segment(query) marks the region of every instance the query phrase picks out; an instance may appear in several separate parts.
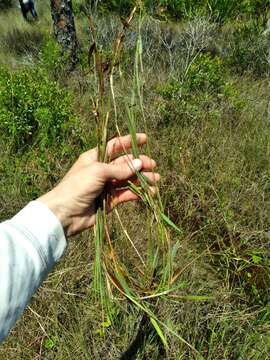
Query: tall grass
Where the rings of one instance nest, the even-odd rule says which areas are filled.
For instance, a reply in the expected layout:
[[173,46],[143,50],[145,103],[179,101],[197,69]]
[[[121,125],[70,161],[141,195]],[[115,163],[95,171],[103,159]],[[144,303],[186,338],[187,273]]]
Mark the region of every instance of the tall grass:
[[[134,263],[136,267],[135,271],[127,266],[127,261],[121,261],[117,252],[117,248],[111,237],[111,228],[113,224],[108,221],[106,210],[106,203],[110,194],[104,193],[99,199],[97,211],[97,219],[95,229],[95,246],[96,252],[94,266],[94,291],[99,296],[102,310],[101,321],[113,323],[115,319],[116,308],[121,309],[119,301],[125,299],[127,303],[144,314],[149,320],[165,348],[169,347],[166,334],[172,334],[198,354],[196,349],[171,327],[166,324],[166,320],[160,318],[158,314],[159,310],[158,305],[160,299],[177,290],[175,283],[178,276],[173,270],[173,262],[180,244],[171,240],[171,232],[183,233],[165,214],[159,193],[155,197],[151,191],[151,185],[145,176],[137,171],[137,176],[140,181],[140,186],[129,182],[129,189],[135,193],[141,200],[145,207],[146,225],[145,231],[149,233],[154,232],[156,236],[149,236],[146,244],[146,250],[143,254],[137,249],[128,232],[124,227],[119,214],[116,209],[116,219],[127,240],[126,246],[131,246],[137,259]],[[115,98],[114,87],[114,77],[118,75],[123,83],[125,80],[119,72],[119,68],[125,35],[136,13],[136,6],[127,19],[123,21],[123,27],[116,38],[112,48],[112,54],[109,60],[104,61],[102,52],[97,44],[94,24],[90,18],[90,26],[93,42],[89,51],[89,59],[93,54],[97,85],[97,98],[92,102],[96,105],[93,110],[96,115],[96,133],[98,141],[99,161],[109,161],[106,152],[106,145],[109,135],[109,126],[120,136],[120,130],[118,124],[118,105]],[[147,125],[143,102],[143,64],[142,60],[143,48],[141,30],[143,18],[139,14],[138,25],[138,34],[135,54],[133,82],[126,104],[126,117],[127,125],[132,141],[132,153],[135,158],[139,156],[136,136],[137,128],[136,124],[138,115],[143,119],[146,133]],[[194,296],[194,299],[207,299]],[[150,156],[150,148],[148,147],[147,152]],[[127,152],[123,147],[123,153]]]

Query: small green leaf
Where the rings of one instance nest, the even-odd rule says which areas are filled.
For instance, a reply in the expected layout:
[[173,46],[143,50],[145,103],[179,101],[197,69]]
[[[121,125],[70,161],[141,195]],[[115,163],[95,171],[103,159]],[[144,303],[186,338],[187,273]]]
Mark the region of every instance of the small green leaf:
[[53,338],[48,338],[44,340],[43,345],[43,346],[46,350],[50,350],[54,348],[56,344],[57,340],[55,337],[51,337]]
[[166,339],[160,327],[155,319],[151,317],[150,320],[157,333],[160,338],[162,342],[166,349],[167,348],[169,347]]
[[110,320],[103,322],[101,324],[102,327],[107,328],[111,326],[112,324]]
[[183,233],[181,229],[176,226],[169,218],[168,216],[167,216],[163,213],[161,213],[161,217],[164,222],[171,227],[176,231],[181,234]]
[[96,328],[95,333],[100,336],[104,336],[105,334],[104,330],[102,329],[97,329]]
[[262,258],[256,255],[252,255],[252,260],[254,264],[258,264],[261,263],[262,259]]

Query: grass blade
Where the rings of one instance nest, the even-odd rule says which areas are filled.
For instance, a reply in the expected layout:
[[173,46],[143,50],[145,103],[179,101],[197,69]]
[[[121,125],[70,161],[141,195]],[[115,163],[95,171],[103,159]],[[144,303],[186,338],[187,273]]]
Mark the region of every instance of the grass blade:
[[161,340],[165,348],[168,349],[169,347],[166,339],[160,327],[157,322],[154,318],[150,317],[151,324],[152,324]]

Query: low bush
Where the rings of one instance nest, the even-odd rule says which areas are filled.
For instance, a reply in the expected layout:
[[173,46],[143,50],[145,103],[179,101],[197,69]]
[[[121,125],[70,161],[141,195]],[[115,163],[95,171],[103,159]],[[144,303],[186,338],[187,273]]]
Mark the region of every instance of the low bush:
[[247,14],[256,15],[261,15],[266,14],[269,9],[270,5],[270,4],[269,0],[246,0],[244,1],[240,1],[239,4],[239,12],[242,12]]
[[56,82],[50,80],[44,71],[37,69],[29,69],[15,72],[11,72],[2,68],[0,71],[0,133],[10,144],[11,148],[18,151],[27,148],[31,145],[37,146],[41,151],[49,147],[64,146],[64,142],[74,133],[76,133],[76,128],[77,121],[72,109],[71,95],[65,89],[61,88]]
[[219,58],[206,53],[201,53],[190,66],[183,83],[176,79],[172,79],[165,83],[157,87],[157,92],[162,98],[158,105],[160,111],[161,119],[158,125],[165,126],[170,126],[176,122],[184,126],[193,122],[203,123],[204,121],[219,120],[228,121],[232,123],[237,122],[245,103],[234,83],[229,80],[229,73],[227,68],[223,61]]
[[243,23],[225,38],[225,50],[227,48],[225,55],[229,65],[235,73],[242,75],[245,72],[250,72],[257,76],[261,76],[270,71],[268,59],[269,53],[269,34],[264,34],[262,26],[257,22],[250,22],[248,23]]
[[227,76],[227,72],[221,59],[213,56],[207,53],[201,53],[197,58],[190,66],[187,73],[185,84],[184,84],[186,91],[202,91],[213,92],[211,91],[219,92],[225,83]]
[[66,70],[65,61],[64,61],[60,45],[53,39],[45,39],[41,48],[41,50],[39,54],[39,63],[41,67],[42,68],[56,80],[63,76],[63,75]]

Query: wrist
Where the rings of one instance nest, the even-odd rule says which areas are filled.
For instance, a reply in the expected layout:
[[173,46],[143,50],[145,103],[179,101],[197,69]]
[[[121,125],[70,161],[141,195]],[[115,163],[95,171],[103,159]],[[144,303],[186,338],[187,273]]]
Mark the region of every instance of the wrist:
[[70,220],[68,215],[63,204],[60,199],[62,198],[57,193],[57,192],[56,188],[38,198],[37,201],[41,202],[50,209],[60,222],[63,228],[65,235],[69,236],[69,231],[68,231],[70,224]]

